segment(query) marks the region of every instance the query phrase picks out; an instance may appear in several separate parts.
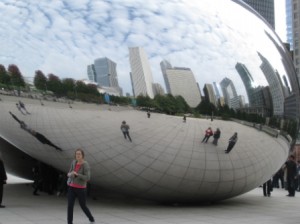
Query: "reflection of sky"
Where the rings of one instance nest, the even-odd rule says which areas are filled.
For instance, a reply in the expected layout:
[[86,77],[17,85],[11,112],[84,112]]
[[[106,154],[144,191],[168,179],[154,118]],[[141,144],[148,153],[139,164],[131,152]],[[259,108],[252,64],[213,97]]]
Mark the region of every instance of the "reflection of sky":
[[156,0],[148,1],[146,5],[143,0],[122,1],[118,0],[107,1],[87,0],[69,1],[65,0],[57,1],[1,0],[0,5],[1,16],[0,27],[2,31],[0,35],[0,63],[6,66],[13,63],[18,65],[24,76],[34,76],[34,70],[41,69],[45,74],[54,73],[62,78],[69,77],[77,79],[87,78],[86,66],[99,57],[107,57],[116,62],[119,81],[125,92],[131,92],[131,87],[129,73],[128,47],[141,46],[147,52],[155,81],[165,86],[159,64],[162,59],[168,59],[173,66],[191,68],[202,90],[205,83],[219,82],[226,76],[234,82],[238,94],[247,96],[235,67],[237,62],[245,64],[253,77],[256,85],[267,85],[266,80],[259,67],[262,63],[257,54],[258,51],[268,59],[281,76],[286,74],[281,62],[277,51],[271,42],[266,36],[264,31],[268,32],[277,40],[271,31],[258,19],[237,4],[231,1],[209,0],[194,1],[186,0]]

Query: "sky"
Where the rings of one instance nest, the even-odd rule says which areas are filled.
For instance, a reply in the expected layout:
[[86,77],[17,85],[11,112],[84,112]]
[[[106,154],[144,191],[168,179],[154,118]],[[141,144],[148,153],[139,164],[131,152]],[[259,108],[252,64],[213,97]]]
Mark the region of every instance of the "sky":
[[[161,60],[166,59],[174,66],[191,68],[201,87],[206,83],[221,82],[221,74],[233,79],[237,75],[234,66],[238,60],[247,63],[250,70],[257,74],[256,80],[266,83],[260,76],[259,63],[261,63],[257,56],[257,48],[270,58],[277,54],[271,48],[265,49],[269,44],[263,35],[265,30],[259,20],[256,25],[249,30],[243,28],[245,24],[253,25],[253,19],[242,11],[238,12],[239,7],[234,3],[228,0],[203,0],[199,1],[181,0],[150,0],[146,5],[144,0],[59,0],[43,0],[39,1],[21,0],[0,0],[0,19],[0,63],[7,67],[10,64],[16,64],[25,78],[32,80],[36,70],[40,70],[46,75],[52,73],[62,78],[87,79],[87,66],[93,63],[96,58],[107,57],[117,63],[117,69],[119,84],[123,89],[124,93],[131,93],[130,70],[128,55],[128,47],[142,46],[148,55],[154,81],[165,87],[159,64]],[[281,10],[283,0],[276,0],[276,8]],[[276,9],[276,21],[278,25],[282,19],[277,19],[280,14]],[[284,39],[284,31],[280,28],[279,36]],[[262,42],[258,43],[257,38],[261,38]],[[272,63],[277,64],[276,59]],[[283,68],[277,68],[280,72]],[[251,61],[253,57],[257,59]],[[261,37],[258,33],[262,33]]]

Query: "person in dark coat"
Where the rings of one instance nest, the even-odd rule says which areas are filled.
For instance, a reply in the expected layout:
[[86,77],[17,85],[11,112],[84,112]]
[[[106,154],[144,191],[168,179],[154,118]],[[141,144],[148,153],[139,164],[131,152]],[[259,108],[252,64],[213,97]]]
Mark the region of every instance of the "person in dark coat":
[[0,208],[4,208],[6,207],[2,204],[3,194],[3,187],[5,183],[6,185],[7,177],[4,165],[1,154],[0,155]]
[[272,183],[272,179],[270,179],[264,183],[263,186],[263,193],[265,197],[269,197],[271,196],[271,192],[273,191]]
[[214,132],[213,137],[214,139],[212,143],[215,145],[218,145],[218,141],[221,135],[221,132],[219,128],[216,128],[218,129]]
[[297,178],[297,166],[295,161],[295,157],[292,155],[290,155],[288,160],[289,161],[285,162],[285,167],[287,176],[286,177],[287,189],[289,193],[287,196],[292,197],[296,196],[295,195],[295,182]]
[[229,153],[233,148],[235,145],[238,139],[237,132],[235,132],[233,136],[229,139],[229,143],[227,149],[226,148],[225,153]]

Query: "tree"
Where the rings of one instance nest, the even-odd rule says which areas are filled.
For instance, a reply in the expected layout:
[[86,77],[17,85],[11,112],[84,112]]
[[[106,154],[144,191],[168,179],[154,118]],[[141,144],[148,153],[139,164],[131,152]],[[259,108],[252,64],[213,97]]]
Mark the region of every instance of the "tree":
[[60,81],[59,77],[53,74],[49,74],[48,77],[47,85],[47,89],[53,92],[54,94],[58,96],[62,95],[62,91],[63,92],[61,80]]
[[40,90],[44,90],[47,91],[47,78],[42,71],[38,70],[36,72],[35,70],[34,85],[35,87]]
[[9,77],[8,73],[5,68],[1,63],[0,65],[0,83],[7,85],[11,84],[10,83],[10,75]]
[[65,95],[69,95],[70,93],[74,93],[75,87],[75,83],[76,81],[74,79],[70,78],[66,78],[62,80],[62,88]]
[[23,77],[19,69],[16,65],[12,64],[8,66],[8,70],[12,84],[15,86],[20,87],[18,88],[23,87],[25,86],[25,82]]

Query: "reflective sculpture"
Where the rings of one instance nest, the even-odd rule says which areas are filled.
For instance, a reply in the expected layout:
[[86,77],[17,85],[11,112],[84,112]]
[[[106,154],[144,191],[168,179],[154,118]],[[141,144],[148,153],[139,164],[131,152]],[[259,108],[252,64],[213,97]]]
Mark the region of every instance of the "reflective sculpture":
[[[23,99],[29,114],[23,115],[15,105],[19,98],[11,96],[4,96],[0,106],[0,135],[26,153],[63,171],[67,171],[75,149],[82,148],[86,151],[86,158],[91,165],[92,171],[91,183],[115,191],[143,198],[160,201],[218,201],[242,194],[258,186],[271,177],[277,171],[287,158],[290,143],[280,135],[257,129],[235,121],[230,121],[187,118],[182,123],[182,117],[170,116],[152,113],[149,118],[142,112],[126,107],[87,104],[75,102],[70,109],[65,103],[45,101],[43,107],[35,99]],[[180,77],[192,77],[188,80],[201,88],[211,103],[226,105],[233,109],[250,113],[254,111],[262,116],[295,117],[299,116],[299,86],[291,60],[281,42],[272,29],[255,13],[243,3],[236,1],[203,0],[197,1],[182,0],[157,2],[147,5],[143,1],[129,2],[119,8],[113,0],[107,10],[108,14],[120,9],[130,25],[126,33],[121,32],[122,47],[142,47],[148,55],[149,64],[155,77],[165,81],[167,91],[176,94],[176,82],[172,79],[174,75]],[[221,133],[217,144],[212,144],[212,137],[206,142],[201,143],[205,131],[209,126],[215,131],[218,127]],[[125,139],[120,129],[123,120],[129,125],[132,142]],[[201,100],[199,88],[199,94],[186,95],[183,97],[195,107]],[[237,131],[238,138],[229,154],[224,153],[229,139]],[[127,54],[121,63],[127,75],[133,69]],[[113,26],[113,20],[99,21],[101,27],[113,27],[117,33],[122,27]],[[144,45],[134,46],[134,39],[144,40]],[[31,133],[42,134],[44,143]],[[110,34],[104,32],[99,34],[108,39]]]

